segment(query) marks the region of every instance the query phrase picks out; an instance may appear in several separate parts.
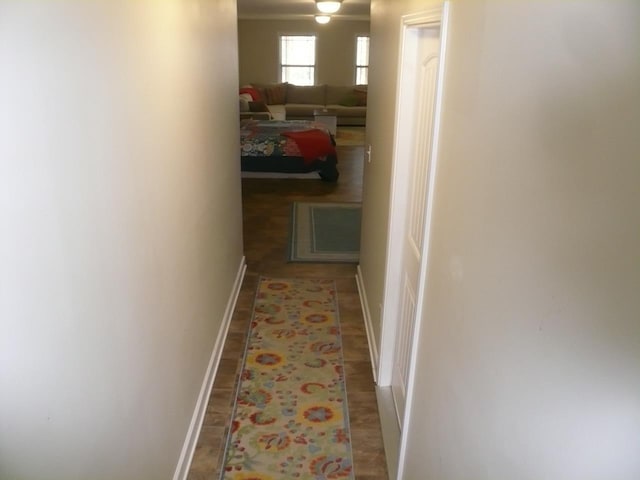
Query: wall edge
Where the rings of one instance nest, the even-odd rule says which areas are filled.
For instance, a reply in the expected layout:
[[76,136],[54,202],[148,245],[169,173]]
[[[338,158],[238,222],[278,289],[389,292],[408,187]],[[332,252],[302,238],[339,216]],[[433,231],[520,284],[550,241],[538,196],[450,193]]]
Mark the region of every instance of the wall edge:
[[227,303],[221,327],[215,342],[192,417],[172,480],[186,480],[191,464],[208,403],[214,381],[221,358],[224,344],[239,295],[242,283],[247,267],[244,255],[241,259],[232,290]]

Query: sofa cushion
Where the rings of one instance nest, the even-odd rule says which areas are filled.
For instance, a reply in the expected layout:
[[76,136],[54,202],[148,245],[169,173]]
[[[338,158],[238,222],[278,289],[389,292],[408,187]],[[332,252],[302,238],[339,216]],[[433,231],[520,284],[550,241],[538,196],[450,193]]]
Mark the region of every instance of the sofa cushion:
[[289,103],[285,105],[287,117],[313,117],[313,110],[318,109],[324,108],[324,104],[295,104]]
[[306,104],[325,105],[325,99],[326,85],[303,86],[299,86],[291,84],[288,84],[286,98],[286,103],[291,104]]
[[359,105],[360,101],[360,100],[356,95],[355,93],[351,93],[343,98],[338,104],[339,105],[349,107],[354,107]]
[[335,110],[337,117],[366,117],[367,108],[363,106],[354,106],[346,107],[339,104],[334,105],[327,105],[327,108],[331,110]]
[[339,86],[327,85],[326,90],[326,104],[342,104],[346,99],[350,97],[355,98],[354,90],[354,86]]

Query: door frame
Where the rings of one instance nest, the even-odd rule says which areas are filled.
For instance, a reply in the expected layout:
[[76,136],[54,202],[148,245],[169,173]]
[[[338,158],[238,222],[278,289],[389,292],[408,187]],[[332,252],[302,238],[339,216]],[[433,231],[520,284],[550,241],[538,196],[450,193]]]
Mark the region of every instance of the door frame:
[[[408,58],[417,44],[416,30],[424,28],[440,28],[439,64],[435,89],[435,103],[432,133],[432,146],[429,161],[427,203],[425,212],[424,239],[416,303],[416,321],[412,340],[406,397],[405,413],[402,424],[406,426],[410,425],[416,365],[417,348],[424,315],[424,296],[428,259],[436,168],[437,164],[444,75],[449,13],[449,1],[445,0],[441,5],[417,13],[401,16],[400,41],[396,103],[396,115],[394,123],[394,142],[392,166],[385,282],[384,286],[380,353],[377,378],[379,388],[391,386],[396,336],[396,327],[395,316],[400,302],[399,273],[403,236],[404,202],[401,195],[408,190],[409,178],[403,174],[402,159],[407,157],[409,147],[405,139],[407,112],[411,112],[413,96],[407,86],[411,85],[418,70]],[[397,478],[402,479],[407,443],[407,427],[400,432],[397,454]],[[389,468],[390,472],[396,472],[395,465]]]

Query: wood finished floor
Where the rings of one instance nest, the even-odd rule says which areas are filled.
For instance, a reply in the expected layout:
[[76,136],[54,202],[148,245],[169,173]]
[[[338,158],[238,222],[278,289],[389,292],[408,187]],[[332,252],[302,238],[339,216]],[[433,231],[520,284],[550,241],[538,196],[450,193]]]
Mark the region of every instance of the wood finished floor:
[[189,474],[188,480],[218,479],[223,452],[226,428],[230,421],[234,389],[240,367],[255,292],[259,276],[328,278],[336,281],[344,348],[345,375],[349,408],[355,476],[357,480],[388,480],[384,451],[366,335],[355,278],[356,266],[351,264],[320,264],[286,263],[286,250],[291,202],[298,201],[360,202],[362,194],[363,147],[338,147],[340,178],[335,184],[312,180],[276,179],[243,179],[244,250],[247,262],[247,270],[223,352]]

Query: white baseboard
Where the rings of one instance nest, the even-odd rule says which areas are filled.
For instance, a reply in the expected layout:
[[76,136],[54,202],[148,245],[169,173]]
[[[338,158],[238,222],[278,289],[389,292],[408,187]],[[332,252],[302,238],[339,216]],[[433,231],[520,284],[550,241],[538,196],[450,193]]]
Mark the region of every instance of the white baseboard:
[[227,303],[221,327],[215,342],[203,383],[200,392],[179,460],[174,473],[173,480],[186,480],[189,470],[205,414],[209,398],[220,361],[225,341],[240,291],[246,268],[245,257],[242,257],[232,290]]
[[379,357],[376,339],[375,338],[369,306],[361,269],[359,264],[357,268],[356,280],[359,293],[362,311],[364,319],[372,366],[374,380],[377,384],[378,373]]
[[376,387],[376,395],[380,420],[388,473],[390,479],[397,480],[398,472],[398,464],[401,433],[392,393],[391,392],[391,387]]

